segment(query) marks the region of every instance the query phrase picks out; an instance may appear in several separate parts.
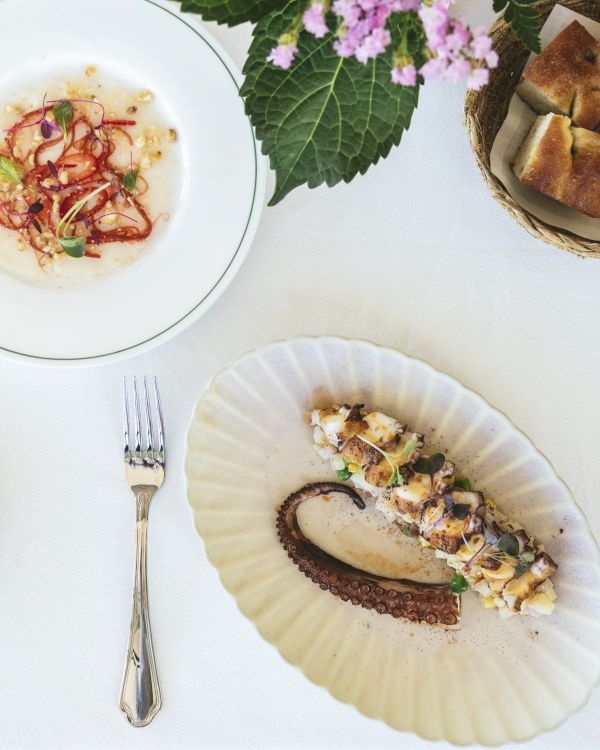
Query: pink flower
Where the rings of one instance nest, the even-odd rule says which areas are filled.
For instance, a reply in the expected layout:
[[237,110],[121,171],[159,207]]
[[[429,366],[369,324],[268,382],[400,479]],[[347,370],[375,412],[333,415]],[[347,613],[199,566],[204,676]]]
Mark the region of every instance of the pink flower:
[[467,86],[469,89],[478,91],[489,83],[489,70],[486,68],[481,68],[481,67],[473,70],[467,80]]
[[355,55],[357,60],[362,63],[366,63],[371,58],[375,58],[384,51],[391,41],[391,34],[387,29],[381,28],[375,28],[369,35],[365,37],[363,43],[356,50]]
[[[449,11],[455,0],[303,0],[306,4],[301,20],[306,31],[321,39],[330,31],[325,20],[329,8],[338,17],[333,46],[338,55],[345,58],[354,57],[364,65],[383,53],[393,40],[387,25],[391,13],[417,12],[426,37],[426,61],[418,72],[408,51],[405,38],[397,39],[398,47],[394,56],[395,63],[391,73],[391,81],[400,85],[412,87],[416,85],[419,72],[425,79],[440,78],[449,81],[467,80],[469,88],[479,89],[489,81],[489,70],[498,66],[498,55],[492,48],[492,42],[484,28],[470,29],[462,20],[451,17]],[[297,51],[298,21],[283,34],[267,59],[276,66],[287,69],[291,66]]]
[[414,65],[410,64],[401,68],[397,67],[394,67],[391,72],[391,79],[393,83],[405,86],[415,86],[417,81],[417,71]]
[[327,34],[329,30],[325,22],[324,17],[325,8],[324,3],[316,2],[311,4],[307,10],[303,14],[302,19],[305,29],[317,38],[321,38]]
[[435,0],[431,6],[422,6],[418,13],[424,27],[427,36],[434,36],[445,35],[449,22],[449,16],[448,11],[439,0]]
[[487,54],[485,58],[485,61],[488,68],[492,69],[497,67],[499,62],[499,57],[497,53],[493,50]]
[[492,40],[485,34],[478,33],[478,35],[473,37],[470,47],[471,53],[475,59],[480,60],[484,59],[492,50]]
[[347,58],[353,56],[357,46],[355,39],[350,34],[346,34],[342,37],[334,41],[333,46],[337,54],[341,57]]
[[445,80],[455,82],[463,79],[470,74],[472,67],[471,63],[463,57],[459,57],[450,64],[445,71],[443,76]]
[[293,43],[289,43],[287,44],[280,44],[271,50],[271,52],[267,58],[267,61],[272,62],[274,66],[284,69],[289,69],[298,50],[297,46]]
[[458,53],[462,48],[467,46],[471,38],[471,35],[467,27],[459,21],[454,21],[451,33],[448,34],[445,41],[445,45],[448,50],[454,53]]
[[419,72],[426,80],[430,79],[441,78],[445,71],[447,66],[447,61],[443,58],[438,57],[432,59],[427,62],[420,68]]
[[344,26],[349,27],[354,26],[359,20],[361,16],[361,7],[353,0],[335,0],[332,6],[333,11],[337,16],[341,18]]
[[401,12],[412,11],[417,10],[420,6],[422,0],[392,0],[390,7],[392,12]]

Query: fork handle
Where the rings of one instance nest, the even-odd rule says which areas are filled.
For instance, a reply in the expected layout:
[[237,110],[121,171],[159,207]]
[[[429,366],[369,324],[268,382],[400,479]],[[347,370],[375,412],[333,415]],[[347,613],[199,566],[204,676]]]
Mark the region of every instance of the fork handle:
[[120,699],[120,707],[131,724],[136,727],[146,726],[151,721],[161,708],[162,700],[152,643],[147,590],[147,531],[150,502],[156,488],[149,486],[142,486],[133,488],[136,499],[136,550],[135,579],[131,622],[127,658]]

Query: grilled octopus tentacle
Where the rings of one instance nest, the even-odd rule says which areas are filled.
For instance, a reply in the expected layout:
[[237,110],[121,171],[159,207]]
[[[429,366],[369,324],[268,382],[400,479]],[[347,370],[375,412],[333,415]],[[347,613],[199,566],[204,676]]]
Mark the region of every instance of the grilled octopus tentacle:
[[304,501],[323,494],[342,493],[349,497],[358,508],[365,509],[365,504],[361,497],[350,487],[333,482],[309,483],[290,495],[280,507],[277,517],[278,536],[288,555],[301,571],[323,590],[327,590],[344,601],[399,618],[403,618],[413,622],[425,622],[432,625],[439,624],[447,628],[458,628],[460,609],[460,597],[450,591],[447,584],[431,584],[402,579],[391,579],[362,571],[340,561],[323,551],[303,535],[297,520],[297,509]]

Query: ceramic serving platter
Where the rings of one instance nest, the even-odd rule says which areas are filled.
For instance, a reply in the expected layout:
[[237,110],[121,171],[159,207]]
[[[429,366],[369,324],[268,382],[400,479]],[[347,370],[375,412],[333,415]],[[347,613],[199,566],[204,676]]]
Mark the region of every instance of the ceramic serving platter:
[[[332,338],[304,338],[270,345],[242,357],[213,380],[198,403],[189,427],[186,467],[189,503],[208,555],[242,611],[291,664],[300,667],[308,678],[368,716],[381,719],[396,729],[458,744],[479,743],[490,746],[527,739],[558,725],[585,703],[600,673],[600,563],[598,549],[580,509],[547,460],[506,417],[456,381],[420,361],[370,343]],[[500,619],[495,611],[483,609],[474,593],[462,596],[461,629],[456,633],[400,621],[340,601],[305,578],[282,550],[275,531],[276,510],[287,495],[309,481],[332,479],[331,470],[312,450],[311,432],[302,419],[306,409],[332,402],[361,402],[395,416],[426,435],[426,444],[444,452],[475,485],[541,541],[560,567],[554,579],[559,599],[552,616]],[[417,551],[418,545],[392,528],[373,510],[362,514],[349,503],[328,503],[317,497],[305,504],[299,523],[307,535],[341,559],[377,573],[446,581],[450,573],[441,563]]]
[[[86,69],[97,69],[96,79],[115,90],[152,92],[158,123],[176,129],[177,141],[169,150],[172,163],[168,181],[149,187],[164,194],[164,213],[136,259],[99,277],[92,259],[68,260],[69,284],[63,275],[53,280],[37,268],[32,251],[11,265],[4,251],[15,233],[0,227],[0,275],[0,355],[58,367],[105,362],[138,353],[170,338],[203,314],[233,278],[248,251],[263,207],[265,166],[238,93],[241,76],[230,58],[190,14],[179,14],[177,4],[163,0],[106,0],[83,13],[80,0],[1,0],[0,5],[0,109],[5,116],[6,105],[24,98],[40,102],[45,92],[54,90],[55,82],[78,80]],[[75,268],[81,268],[81,278],[75,278]]]

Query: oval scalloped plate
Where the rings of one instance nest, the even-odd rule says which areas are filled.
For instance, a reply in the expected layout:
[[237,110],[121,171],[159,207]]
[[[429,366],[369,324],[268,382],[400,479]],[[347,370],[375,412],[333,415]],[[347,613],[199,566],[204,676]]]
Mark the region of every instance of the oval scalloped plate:
[[[506,417],[454,380],[422,362],[366,342],[329,338],[306,338],[272,344],[242,357],[213,380],[194,411],[188,435],[186,466],[188,497],[209,558],[244,613],[291,664],[300,667],[309,679],[368,716],[384,720],[393,728],[459,744],[480,743],[487,746],[527,739],[557,726],[585,703],[600,674],[600,555],[584,516],[550,464]],[[288,494],[306,482],[331,478],[331,470],[312,450],[310,430],[302,420],[305,409],[330,402],[362,402],[402,419],[413,429],[425,433],[429,446],[442,450],[510,516],[523,523],[560,565],[555,580],[558,596],[556,610],[550,617],[515,617],[502,621],[494,611],[484,609],[473,594],[464,594],[461,629],[457,633],[406,623],[342,602],[305,579],[280,546],[275,529],[276,508]],[[398,534],[381,548],[415,544]],[[353,521],[351,513],[338,521],[338,530]],[[313,507],[310,523],[320,510]]]

